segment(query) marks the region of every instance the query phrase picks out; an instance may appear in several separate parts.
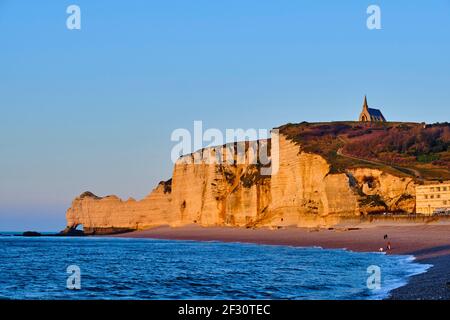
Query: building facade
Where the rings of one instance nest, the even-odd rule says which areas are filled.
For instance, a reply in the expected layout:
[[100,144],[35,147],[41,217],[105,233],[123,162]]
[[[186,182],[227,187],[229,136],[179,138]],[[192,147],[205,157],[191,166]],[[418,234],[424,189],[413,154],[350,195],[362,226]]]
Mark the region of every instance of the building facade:
[[381,111],[379,109],[369,108],[368,105],[366,95],[364,98],[363,108],[361,114],[360,112],[359,121],[364,122],[386,122],[386,120],[383,115]]
[[434,184],[428,185],[416,186],[416,213],[431,215],[435,213],[441,213],[450,210],[450,183],[443,183],[439,184]]

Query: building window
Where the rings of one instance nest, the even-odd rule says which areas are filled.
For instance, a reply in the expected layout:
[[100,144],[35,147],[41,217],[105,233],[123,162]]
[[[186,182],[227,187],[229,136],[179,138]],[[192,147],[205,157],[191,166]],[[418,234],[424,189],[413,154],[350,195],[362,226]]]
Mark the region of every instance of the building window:
[[434,192],[434,187],[431,187],[430,190],[432,192]]
[[439,194],[435,196],[437,197],[436,198],[440,199],[438,198],[440,198],[440,194]]
[[428,199],[428,195],[424,195],[424,198],[427,199]]
[[443,191],[447,191],[447,187],[443,187]]
[[443,205],[447,205],[447,200],[444,200],[443,203]]
[[436,191],[440,192],[440,187],[435,188],[438,189]]
[[432,195],[431,194],[430,199],[434,199],[434,195]]

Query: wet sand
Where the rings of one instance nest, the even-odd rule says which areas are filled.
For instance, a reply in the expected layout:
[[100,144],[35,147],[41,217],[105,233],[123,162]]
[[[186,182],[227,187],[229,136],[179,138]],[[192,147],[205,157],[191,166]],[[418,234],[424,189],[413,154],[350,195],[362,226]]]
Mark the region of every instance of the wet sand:
[[[302,228],[266,229],[255,229],[216,227],[203,228],[198,226],[188,226],[176,228],[166,227],[161,227],[119,235],[117,237],[209,241],[239,242],[277,245],[306,246],[319,246],[325,248],[345,248],[353,251],[374,252],[381,248],[386,249],[387,241],[391,242],[391,251],[387,254],[405,254],[414,255],[418,262],[434,265],[426,273],[412,277],[407,285],[391,292],[391,299],[450,299],[450,224],[435,224],[429,225],[372,226],[355,229],[306,229]],[[388,235],[388,241],[384,239],[384,235]]]

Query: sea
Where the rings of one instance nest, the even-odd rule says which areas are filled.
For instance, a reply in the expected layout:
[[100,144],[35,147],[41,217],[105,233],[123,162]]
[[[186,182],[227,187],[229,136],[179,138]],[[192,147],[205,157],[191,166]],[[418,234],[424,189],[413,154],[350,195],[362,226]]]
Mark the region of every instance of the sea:
[[375,300],[387,298],[390,291],[406,284],[409,277],[425,272],[431,266],[415,262],[412,256],[377,253],[358,253],[342,249],[324,249],[317,247],[299,247],[233,243],[99,237],[23,237],[13,233],[0,232],[0,299],[65,300],[81,299],[85,300],[124,299],[132,300],[187,299],[231,299],[235,300],[286,299],[330,300]]

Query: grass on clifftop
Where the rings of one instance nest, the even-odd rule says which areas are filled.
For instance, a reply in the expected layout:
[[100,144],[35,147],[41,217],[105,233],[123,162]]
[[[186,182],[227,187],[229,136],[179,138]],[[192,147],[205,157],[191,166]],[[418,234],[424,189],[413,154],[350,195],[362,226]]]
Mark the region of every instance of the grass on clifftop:
[[380,169],[399,176],[408,176],[425,180],[450,180],[450,123],[426,125],[415,123],[390,122],[382,123],[344,122],[312,123],[304,122],[297,124],[289,124],[279,127],[280,132],[299,145],[303,151],[322,155],[331,165],[332,172],[343,172],[347,169],[361,167]]

